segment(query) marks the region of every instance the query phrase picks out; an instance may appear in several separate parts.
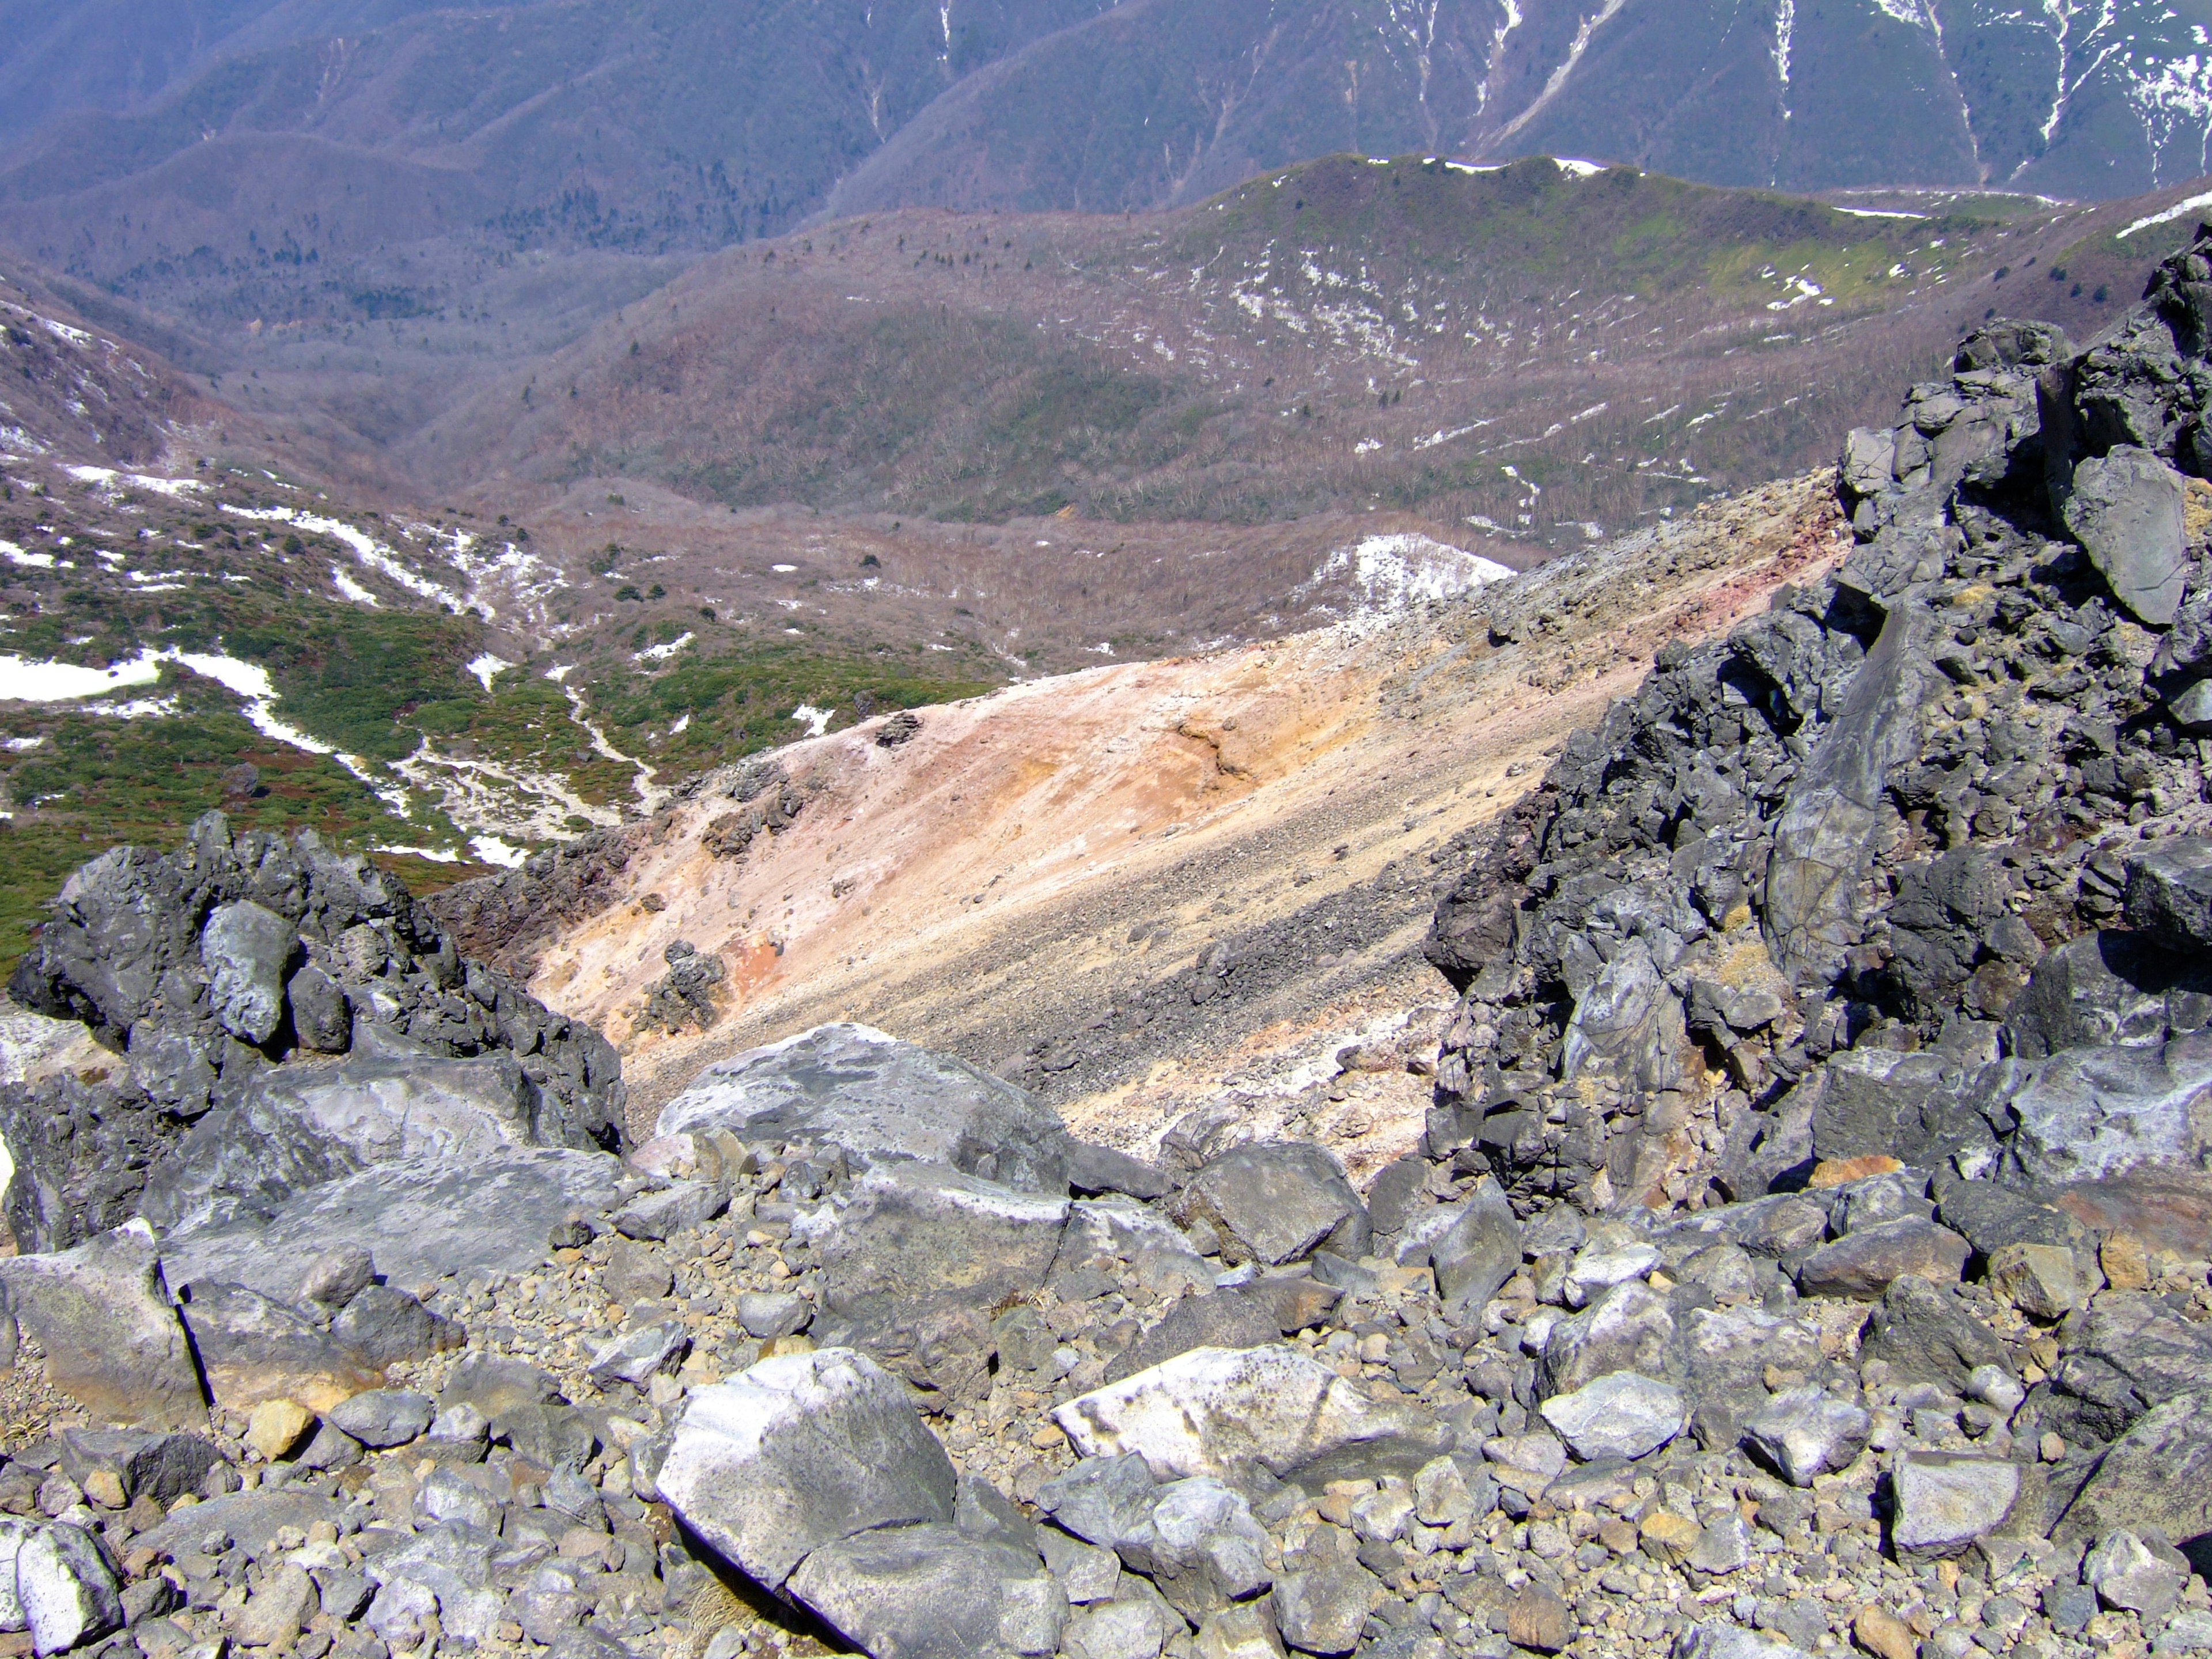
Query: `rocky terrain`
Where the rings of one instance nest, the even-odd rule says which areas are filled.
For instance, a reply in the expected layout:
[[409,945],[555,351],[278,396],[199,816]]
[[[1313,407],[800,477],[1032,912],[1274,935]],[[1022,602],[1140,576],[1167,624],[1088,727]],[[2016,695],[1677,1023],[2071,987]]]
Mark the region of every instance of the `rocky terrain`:
[[[9,1352],[0,1632],[36,1654],[403,1654],[1032,1656],[1668,1654],[1674,1659],[2183,1654],[2212,1646],[2204,1472],[2212,1455],[2203,1061],[2212,893],[2202,741],[2212,514],[2200,432],[2212,296],[2209,226],[2121,327],[2078,349],[2046,325],[1991,323],[1886,428],[1852,434],[1834,484],[1852,536],[1724,631],[1679,627],[1642,684],[1568,741],[1436,908],[1427,950],[1463,991],[1440,1038],[1419,1142],[1355,1183],[1328,1147],[1237,1111],[1189,1112],[1140,1146],[1077,1137],[1035,1093],[864,1024],[825,1023],[699,1068],[629,1134],[609,1047],[461,950],[422,907],[359,862],[208,818],[176,853],[112,852],[76,874],[11,994],[103,1046],[58,1043],[3,1098],[19,1255],[0,1260]],[[784,762],[726,778],[706,834],[743,862],[822,812]],[[672,939],[636,1018],[682,1027],[716,1006],[720,958]],[[1501,594],[1478,601],[1501,644],[1547,624]],[[868,729],[889,757],[929,738],[934,710]],[[1620,565],[1583,572],[1583,597],[1623,585]],[[489,900],[458,931],[497,945]]]

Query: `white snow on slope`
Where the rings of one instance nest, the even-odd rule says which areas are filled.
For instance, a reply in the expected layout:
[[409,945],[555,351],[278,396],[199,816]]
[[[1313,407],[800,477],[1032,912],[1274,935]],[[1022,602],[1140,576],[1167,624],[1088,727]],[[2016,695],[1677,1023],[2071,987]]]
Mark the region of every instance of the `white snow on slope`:
[[1510,568],[1413,532],[1368,537],[1355,544],[1333,550],[1297,592],[1309,595],[1334,579],[1347,576],[1352,600],[1346,620],[1362,629],[1381,623],[1395,613],[1417,603],[1447,599],[1515,575]]
[[2148,228],[2180,218],[2193,211],[2212,205],[2212,191],[2189,198],[2158,212],[2136,220],[2114,234],[2116,239],[2124,239]]

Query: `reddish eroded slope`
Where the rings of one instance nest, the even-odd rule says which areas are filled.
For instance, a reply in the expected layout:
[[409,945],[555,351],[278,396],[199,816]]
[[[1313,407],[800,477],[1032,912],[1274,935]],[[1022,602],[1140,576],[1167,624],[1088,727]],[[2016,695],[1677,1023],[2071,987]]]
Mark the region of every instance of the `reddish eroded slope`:
[[[1057,1103],[1080,1132],[1144,1152],[1191,1106],[1217,1102],[1322,1135],[1361,1170],[1403,1150],[1418,1131],[1428,1086],[1417,1070],[1449,995],[1419,955],[1443,848],[1470,842],[1541,772],[1545,756],[1640,677],[1664,639],[1721,631],[1840,552],[1831,476],[1814,474],[1720,504],[1685,522],[1567,558],[1478,594],[1213,655],[1096,669],[921,713],[921,732],[897,748],[878,746],[877,722],[780,750],[797,815],[731,860],[708,850],[708,826],[784,793],[733,800],[734,769],[705,778],[621,872],[621,900],[544,951],[532,988],[557,1007],[600,1024],[624,1050],[638,1127],[707,1061],[828,1018],[858,1018],[1019,1077]],[[672,1035],[643,1023],[645,999],[678,939],[720,956],[726,972],[714,1027]],[[1366,1049],[1340,1078],[1335,1055],[1355,1041]]]

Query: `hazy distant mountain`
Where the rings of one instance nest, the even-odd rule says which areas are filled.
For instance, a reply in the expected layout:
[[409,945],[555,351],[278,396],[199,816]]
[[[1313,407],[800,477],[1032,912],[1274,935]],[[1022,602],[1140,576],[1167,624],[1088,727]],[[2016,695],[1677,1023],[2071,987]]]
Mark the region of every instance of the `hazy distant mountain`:
[[2211,0],[2054,0],[2033,9],[1996,0],[526,0],[444,9],[414,0],[0,0],[0,139],[16,143],[0,187],[11,240],[97,272],[117,257],[177,260],[253,232],[264,247],[318,208],[361,236],[448,234],[462,226],[536,244],[707,247],[781,231],[814,211],[904,205],[1117,210],[1195,199],[1273,165],[1338,151],[1437,150],[1476,160],[1547,152],[1624,161],[1703,182],[1806,190],[1885,184],[2005,186],[2069,196],[2127,196],[2205,172],[2212,121]]

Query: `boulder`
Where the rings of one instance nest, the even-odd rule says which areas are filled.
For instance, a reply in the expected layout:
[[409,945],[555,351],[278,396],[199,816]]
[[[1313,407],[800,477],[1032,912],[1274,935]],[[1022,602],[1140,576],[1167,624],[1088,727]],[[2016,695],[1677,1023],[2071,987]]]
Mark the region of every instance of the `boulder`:
[[357,1054],[336,1061],[270,1068],[254,1076],[235,1105],[222,1106],[203,1117],[149,1176],[144,1211],[158,1225],[174,1231],[227,1212],[242,1202],[269,1207],[319,1184],[374,1165],[416,1159],[451,1165],[472,1163],[520,1146],[558,1146],[590,1150],[592,1142],[557,1105],[546,1101],[513,1058],[503,1054],[463,1060],[421,1054],[393,1059]]
[[986,1388],[993,1313],[1035,1295],[1052,1271],[1070,1211],[1067,1200],[1017,1191],[938,1164],[885,1163],[865,1173],[793,1230],[820,1267],[822,1289],[814,1328],[817,1341],[860,1347],[917,1384],[958,1396]]
[[287,919],[256,902],[246,900],[217,906],[210,913],[199,939],[199,956],[207,976],[210,1008],[223,1028],[244,1042],[256,1045],[267,1044],[283,1021],[289,965],[298,947],[298,935]]
[[1088,1195],[1120,1194],[1142,1201],[1164,1197],[1175,1189],[1172,1181],[1161,1170],[1111,1147],[1072,1139],[1069,1144],[1068,1183],[1074,1191]]
[[573,1214],[605,1217],[622,1202],[623,1164],[609,1154],[550,1148],[515,1148],[477,1162],[450,1166],[434,1159],[412,1159],[374,1167],[303,1192],[264,1215],[249,1214],[186,1230],[167,1240],[167,1255],[179,1279],[232,1281],[281,1299],[293,1293],[301,1263],[335,1243],[352,1243],[369,1251],[390,1283],[421,1286],[474,1268],[512,1274],[543,1262],[552,1228]]
[[[2169,994],[2176,981],[2194,981],[2185,962],[2153,944],[2148,935],[2109,927],[2069,939],[2045,954],[2006,1011],[2005,1027],[2009,1054],[2024,1061],[2042,1060],[2064,1049],[2117,1044],[2128,1047],[2156,1046],[2168,1036]],[[2019,1080],[2010,1074],[1991,1078],[1995,1097],[2001,1102]]]
[[1542,1404],[1541,1415],[1578,1457],[1586,1461],[1604,1458],[1639,1459],[1667,1443],[1684,1427],[1687,1415],[1682,1395],[1671,1385],[1634,1371],[1607,1373],[1571,1393],[1553,1395]]
[[1056,1651],[1067,1613],[1066,1597],[1032,1551],[970,1539],[949,1524],[927,1523],[878,1528],[828,1541],[811,1552],[787,1581],[788,1594],[873,1659],[1006,1659],[1012,1656],[1045,1656]]
[[764,1360],[727,1382],[692,1389],[655,1482],[661,1496],[696,1534],[726,1560],[771,1589],[777,1589],[817,1548],[871,1528],[952,1520],[956,1481],[952,1466],[898,1381],[860,1352],[831,1348]]
[[1377,1401],[1302,1352],[1278,1345],[1246,1349],[1199,1348],[1055,1407],[1054,1419],[1086,1458],[1136,1452],[1161,1480],[1206,1475],[1232,1481],[1255,1466],[1280,1479],[1313,1483],[1355,1474],[1370,1479],[1393,1473],[1408,1478],[1436,1455],[1451,1450],[1452,1432],[1410,1401]]
[[1893,1281],[1872,1312],[1862,1346],[1863,1355],[1887,1361],[1899,1378],[1935,1381],[1961,1389],[1974,1370],[1990,1363],[2010,1370],[2005,1346],[1993,1333],[1961,1306],[1956,1291],[1916,1276],[1906,1276]]
[[1126,1565],[1151,1580],[1176,1609],[1195,1623],[1224,1605],[1266,1589],[1272,1580],[1263,1559],[1268,1542],[1243,1497],[1210,1477],[1194,1477],[1154,1486],[1140,1458],[1113,1458],[1104,1483],[1049,1482],[1038,1498],[1066,1527],[1094,1545],[1114,1550]]
[[1158,1322],[1109,1364],[1105,1378],[1109,1382],[1164,1363],[1193,1349],[1210,1346],[1237,1349],[1261,1346],[1281,1334],[1274,1309],[1262,1297],[1247,1293],[1248,1286],[1178,1298]]
[[180,1315],[189,1329],[213,1399],[226,1409],[245,1410],[267,1400],[294,1399],[320,1413],[383,1381],[381,1368],[336,1340],[325,1325],[286,1304],[240,1285],[202,1280],[186,1285]]
[[[497,1535],[462,1521],[445,1520],[426,1527],[365,1564],[368,1576],[380,1585],[376,1605],[385,1604],[386,1595],[411,1607],[420,1605],[408,1593],[410,1588],[431,1595],[442,1634],[480,1644],[489,1639],[506,1611],[507,1595],[499,1584],[492,1559],[501,1543]],[[378,1626],[376,1606],[373,1604],[368,1622]]]
[[2003,1525],[2021,1492],[2020,1466],[2002,1459],[1927,1451],[1901,1452],[1892,1468],[1893,1539],[1899,1559],[1924,1560],[1956,1555]]
[[58,1431],[62,1470],[82,1486],[95,1469],[112,1473],[126,1504],[144,1496],[166,1505],[187,1492],[197,1492],[208,1472],[223,1460],[214,1443],[198,1434],[142,1431],[65,1428]]
[[802,1142],[837,1147],[859,1167],[913,1162],[948,1168],[1026,1193],[1065,1196],[1073,1149],[1058,1115],[1022,1091],[949,1055],[933,1053],[858,1024],[830,1024],[710,1066],[662,1109],[656,1131],[662,1135],[723,1129],[745,1142]]
[[1064,1632],[1062,1651],[1068,1659],[1157,1659],[1169,1636],[1188,1634],[1180,1618],[1157,1601],[1132,1596],[1075,1607]]
[[2102,1284],[2102,1276],[2079,1253],[2062,1246],[2026,1243],[2002,1245],[1988,1260],[1985,1279],[1991,1288],[2033,1318],[2053,1322],[2085,1304]]
[[[1823,1358],[1817,1332],[1799,1321],[1767,1313],[1761,1306],[1745,1304],[1729,1308],[1693,1308],[1682,1325],[1683,1388],[1698,1413],[1702,1437],[1716,1408],[1725,1411],[1728,1423],[1735,1423],[1740,1412],[1759,1401],[1768,1367],[1805,1372],[1816,1368]],[[1733,1433],[1722,1432],[1719,1439],[1734,1439]]]
[[18,1324],[44,1351],[48,1384],[82,1404],[96,1420],[174,1431],[205,1428],[205,1403],[185,1331],[168,1294],[161,1259],[143,1222],[95,1237],[64,1252],[0,1259],[0,1279]]
[[1323,1246],[1350,1260],[1364,1255],[1370,1235],[1368,1214],[1334,1156],[1311,1142],[1262,1142],[1237,1146],[1205,1164],[1189,1178],[1177,1201],[1176,1218],[1187,1226],[1201,1220],[1212,1225],[1222,1242],[1223,1260],[1234,1263],[1252,1260],[1271,1265],[1298,1260]]
[[2182,1393],[2201,1388],[2212,1370],[2212,1335],[2198,1322],[2179,1317],[2160,1297],[2140,1292],[2108,1291],[2096,1299],[2088,1314],[2066,1333],[2065,1348],[2053,1376],[2058,1391],[2081,1402],[2080,1419],[2098,1439],[2121,1434],[2140,1413]]
[[2115,1177],[2144,1167],[2195,1170],[2212,1149],[2212,1030],[2199,1029],[2153,1047],[2070,1048],[2037,1062],[2005,1061],[2005,1075],[1997,1085],[2014,1126],[2005,1139],[2007,1163],[2029,1181],[2051,1185]]
[[2212,1534],[2212,1391],[2200,1388],[2172,1396],[2142,1414],[2106,1449],[2052,1529],[2055,1538],[2090,1541],[2122,1527],[2141,1533],[2151,1528],[2186,1543]]
[[1431,1258],[1437,1287],[1448,1317],[1461,1318],[1469,1310],[1479,1311],[1519,1267],[1522,1254],[1522,1228],[1504,1194],[1492,1179],[1479,1182],[1462,1213],[1432,1246]]
[[1228,1606],[1208,1616],[1200,1626],[1191,1644],[1194,1659],[1284,1659],[1285,1650],[1268,1603],[1256,1601]]
[[739,1324],[748,1335],[763,1341],[794,1334],[803,1330],[814,1316],[813,1304],[802,1297],[789,1292],[744,1291],[738,1296],[737,1312]]
[[463,1407],[472,1408],[485,1420],[503,1418],[533,1407],[560,1403],[562,1398],[556,1380],[545,1371],[526,1362],[479,1352],[469,1355],[451,1370],[439,1400],[439,1423],[442,1427],[447,1413]]
[[122,1626],[125,1617],[118,1573],[103,1545],[91,1534],[70,1523],[54,1522],[32,1529],[15,1552],[15,1593],[38,1655],[43,1657],[89,1644]]
[[1356,1540],[1348,1530],[1324,1523],[1314,1528],[1300,1548],[1286,1555],[1284,1571],[1275,1576],[1270,1600],[1280,1635],[1286,1643],[1301,1652],[1325,1656],[1351,1654],[1357,1647],[1371,1607],[1381,1596],[1382,1584],[1358,1560]]
[[1661,1261],[1660,1252],[1649,1243],[1638,1243],[1614,1247],[1589,1246],[1578,1253],[1569,1264],[1562,1285],[1563,1297],[1568,1307],[1580,1310],[1596,1297],[1620,1284],[1644,1278]]
[[1673,1644],[1669,1659],[1810,1659],[1802,1650],[1784,1640],[1772,1639],[1735,1625],[1716,1620],[1699,1623],[1686,1629]]
[[1187,1290],[1210,1291],[1218,1268],[1199,1255],[1190,1239],[1160,1212],[1122,1195],[1072,1202],[1067,1228],[1054,1265],[1053,1276],[1056,1281],[1082,1269],[1093,1268],[1116,1282],[1126,1276],[1163,1297],[1180,1295]]
[[362,1288],[330,1319],[332,1340],[365,1364],[380,1369],[395,1364],[422,1359],[460,1346],[465,1338],[459,1326],[428,1309],[416,1295],[392,1285],[373,1284]]
[[2162,628],[2174,622],[2187,580],[2183,479],[2167,465],[2148,449],[2120,443],[2103,456],[2083,459],[2074,470],[2072,490],[2063,508],[2063,520],[2121,605],[2144,623]]
[[654,1376],[673,1372],[690,1350],[691,1341],[680,1323],[665,1322],[645,1326],[622,1334],[599,1347],[588,1369],[588,1375],[601,1386],[617,1381],[643,1389]]
[[2147,1624],[2164,1618],[2174,1609],[2192,1571],[2190,1562],[2154,1529],[2147,1537],[2120,1528],[2101,1538],[2082,1559],[2081,1577],[2106,1607],[2137,1613]]
[[328,1421],[361,1443],[379,1449],[407,1444],[428,1431],[434,1412],[434,1403],[428,1395],[407,1390],[379,1389],[357,1394],[335,1406],[325,1414]]
[[313,1493],[266,1487],[213,1498],[182,1509],[131,1540],[134,1547],[143,1547],[161,1556],[175,1557],[194,1548],[211,1533],[219,1532],[230,1538],[249,1559],[260,1559],[271,1549],[277,1534],[289,1528],[306,1534],[320,1522],[337,1522],[342,1514],[339,1504]]
[[1533,1499],[1540,1497],[1563,1473],[1566,1462],[1565,1448],[1559,1439],[1547,1432],[1494,1437],[1483,1442],[1481,1450],[1498,1484]]
[[1817,1476],[1841,1469],[1855,1457],[1864,1444],[1872,1422],[1865,1410],[1818,1387],[1803,1387],[1778,1392],[1745,1423],[1742,1439],[1748,1449],[1795,1486],[1809,1488]]
[[633,1198],[611,1217],[613,1227],[624,1237],[635,1241],[663,1243],[678,1233],[700,1226],[724,1212],[729,1205],[728,1192],[717,1182],[695,1180],[676,1180]]
[[1640,1280],[1632,1280],[1613,1287],[1584,1310],[1554,1323],[1545,1340],[1535,1375],[1538,1392],[1544,1395],[1574,1392],[1607,1374],[1630,1370],[1656,1376],[1669,1371],[1677,1328],[1666,1298]]
[[1971,1248],[1962,1237],[1928,1218],[1908,1215],[1855,1231],[1812,1251],[1799,1264],[1796,1277],[1802,1294],[1852,1297],[1867,1302],[1878,1298],[1893,1281],[1909,1276],[1941,1283],[1957,1283],[1971,1255]]
[[2167,950],[2184,952],[2212,950],[2212,837],[2175,836],[2156,842],[2125,859],[2124,915],[2130,926],[2150,936]]
[[252,1593],[236,1617],[234,1637],[241,1645],[264,1649],[280,1644],[289,1646],[307,1623],[321,1611],[315,1583],[302,1567],[287,1565],[269,1574]]

